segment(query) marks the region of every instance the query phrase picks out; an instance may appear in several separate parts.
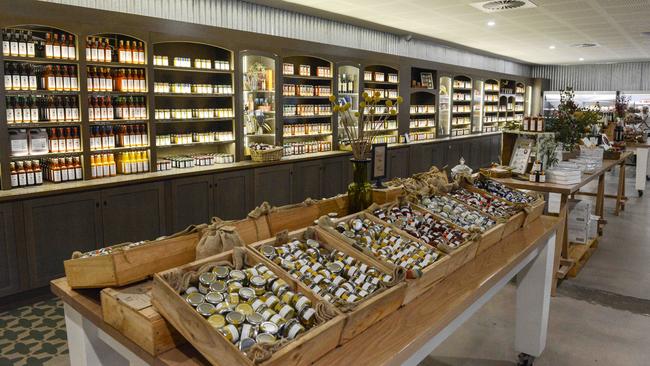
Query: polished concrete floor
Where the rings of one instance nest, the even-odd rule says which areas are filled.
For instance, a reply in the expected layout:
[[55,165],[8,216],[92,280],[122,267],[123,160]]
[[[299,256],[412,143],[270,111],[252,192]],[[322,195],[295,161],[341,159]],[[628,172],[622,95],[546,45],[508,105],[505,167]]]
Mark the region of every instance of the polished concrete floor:
[[[613,215],[613,200],[606,200],[606,214],[607,223],[600,245],[578,277],[566,280],[560,285],[558,295],[551,300],[549,328],[546,350],[535,362],[536,366],[571,366],[594,365],[617,366],[650,366],[650,192],[640,199],[634,187],[634,167],[628,167],[626,185],[629,198],[624,212],[618,217]],[[516,365],[517,354],[514,348],[515,285],[508,285],[427,358],[419,366],[501,366]],[[606,179],[607,193],[615,193],[618,175],[607,174]],[[586,189],[595,190],[595,185]]]

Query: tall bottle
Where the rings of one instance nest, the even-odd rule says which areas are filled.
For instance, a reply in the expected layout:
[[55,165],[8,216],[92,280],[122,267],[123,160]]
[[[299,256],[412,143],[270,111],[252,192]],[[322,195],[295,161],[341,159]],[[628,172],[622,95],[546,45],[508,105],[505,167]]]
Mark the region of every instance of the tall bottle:
[[23,57],[27,57],[27,38],[26,34],[21,32],[18,36],[19,37],[18,42],[18,56]]
[[8,30],[4,30],[3,33],[3,44],[2,42],[3,48],[3,55],[5,56],[9,56],[11,55],[10,46],[10,35]]
[[16,32],[12,32],[10,38],[10,55],[13,56],[19,56],[18,43],[18,38]]
[[60,46],[60,58],[63,59],[68,59],[68,44],[67,39],[65,34],[63,34],[61,35]]

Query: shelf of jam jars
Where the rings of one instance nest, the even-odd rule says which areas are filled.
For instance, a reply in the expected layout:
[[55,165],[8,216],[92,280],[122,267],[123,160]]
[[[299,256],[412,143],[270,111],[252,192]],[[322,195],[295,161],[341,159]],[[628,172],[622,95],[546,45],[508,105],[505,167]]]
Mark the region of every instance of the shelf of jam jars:
[[483,130],[484,102],[485,97],[484,90],[485,92],[484,80],[473,80],[473,92],[472,90],[473,99],[471,108],[472,110],[472,116],[471,133],[481,133]]
[[283,103],[282,116],[282,140],[285,155],[297,155],[332,150],[332,121],[333,113],[329,98],[334,92],[333,66],[331,62],[317,57],[307,56],[288,56],[283,59],[282,70],[282,99]]
[[499,123],[499,99],[500,101],[499,92],[499,81],[491,79],[485,80],[484,87],[483,114],[482,132],[494,132],[499,130],[498,121]]
[[521,83],[517,83],[516,86],[515,92],[514,117],[515,121],[522,123],[525,111],[525,106],[526,88],[525,84]]
[[[338,65],[337,104],[341,105],[345,103],[350,103],[350,110],[353,114],[359,111],[359,105],[361,93],[363,88],[360,82],[360,65]],[[344,146],[349,150],[349,144],[346,144],[347,137],[340,113],[337,117],[338,125],[338,137],[337,141],[339,149]],[[358,125],[355,118],[348,127],[352,129],[357,129]]]
[[[369,96],[374,96],[378,91],[380,99],[375,108],[376,111],[375,116],[387,119],[379,128],[375,124],[373,130],[377,130],[385,132],[386,139],[392,142],[393,138],[387,136],[394,136],[397,143],[398,125],[398,113],[394,114],[389,113],[388,109],[385,105],[388,100],[395,101],[399,94],[399,71],[395,68],[384,65],[368,65],[364,67],[363,78],[363,93],[368,93]],[[367,106],[364,113],[368,114],[370,110]],[[376,142],[382,142],[383,138],[379,138]]]
[[276,87],[278,80],[277,68],[279,63],[279,57],[275,54],[257,51],[243,51],[241,57],[242,82],[243,144],[243,154],[244,158],[250,157],[250,145],[261,144],[275,146],[279,133],[276,117],[277,106]]
[[453,78],[452,85],[451,108],[451,127],[450,134],[452,137],[466,135],[471,133],[472,95],[472,79],[466,76],[458,75]]
[[[195,162],[200,165],[209,162],[213,164],[233,161],[236,153],[235,126],[235,94],[232,51],[217,46],[201,43],[173,41],[153,43],[153,86],[155,133],[156,167],[163,170],[195,166]],[[229,159],[204,159],[205,156],[228,155]],[[191,163],[179,165],[179,161],[190,161]]]
[[437,134],[438,137],[445,137],[451,135],[451,109],[452,87],[452,78],[449,76],[441,76],[439,79],[438,108],[437,115],[438,119]]
[[[431,91],[435,90],[435,85],[429,85],[434,87],[429,90],[411,89],[409,111],[409,136],[412,141],[419,141],[430,140],[436,138],[436,93]],[[412,84],[418,85],[415,78],[420,76],[423,72],[425,74],[424,78],[425,83],[428,83],[428,74],[434,75],[434,71],[412,68]],[[431,84],[435,80],[432,75]]]
[[[7,129],[2,131],[2,138],[8,142],[2,168],[2,188],[6,189],[37,185],[49,180],[59,183],[83,178],[83,168],[77,178],[75,167],[76,161],[80,168],[83,163],[81,101],[77,36],[60,29],[37,25],[23,25],[3,29],[3,58],[2,70],[4,78],[4,110]],[[68,178],[66,173],[61,180],[60,169],[68,170],[68,161],[73,172],[72,180]],[[57,172],[56,176],[46,174],[46,170],[52,168]],[[25,174],[31,178],[24,182]]]

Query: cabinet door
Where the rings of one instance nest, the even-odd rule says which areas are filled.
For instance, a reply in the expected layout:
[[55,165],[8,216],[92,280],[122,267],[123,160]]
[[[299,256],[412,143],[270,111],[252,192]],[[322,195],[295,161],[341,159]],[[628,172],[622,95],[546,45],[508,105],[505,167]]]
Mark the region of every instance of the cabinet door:
[[462,145],[460,142],[456,141],[454,142],[449,143],[448,148],[447,159],[446,164],[450,169],[457,165],[460,159],[462,152]]
[[481,138],[476,138],[471,140],[470,149],[470,155],[468,167],[469,166],[475,171],[484,166],[483,160],[481,153],[482,149],[481,148],[484,138],[480,137]]
[[432,166],[436,166],[439,169],[441,169],[447,165],[447,156],[449,148],[446,143],[437,143],[432,145],[431,154],[432,154],[431,163]]
[[337,158],[327,159],[323,161],[323,167],[321,179],[322,189],[322,197],[329,198],[345,192],[347,191],[347,187],[350,182],[350,176],[349,172],[351,168],[351,165],[349,161],[349,157],[341,157]]
[[73,251],[86,251],[102,247],[102,225],[100,205],[100,194],[96,192],[84,192],[52,197],[28,200],[24,202],[24,212],[25,234],[31,287],[38,287],[47,285],[50,280],[63,276],[63,261],[70,258]]
[[389,150],[388,157],[389,155],[388,167],[388,171],[389,179],[400,177],[407,177],[410,175],[409,166],[409,148],[401,148],[397,149]]
[[253,175],[250,169],[217,174],[213,176],[214,186],[213,190],[214,204],[213,203],[214,210],[212,216],[216,216],[225,220],[236,219],[243,219],[254,206],[253,198]]
[[11,204],[2,204],[0,207],[0,297],[6,296],[14,293],[20,291],[20,283],[18,271],[18,260],[14,226],[13,212]]
[[104,235],[103,236],[105,246],[131,241],[150,240],[165,234],[165,225],[164,184],[160,182],[102,190],[101,194],[102,202],[102,218]]
[[492,161],[492,138],[493,137],[489,136],[483,139],[482,138],[481,149],[481,154],[483,161],[483,165],[486,166],[490,165],[491,163],[496,161]]
[[254,174],[255,194],[255,205],[257,206],[265,201],[274,206],[289,205],[292,201],[291,192],[292,194],[292,168],[291,164],[282,164],[273,166],[255,169]]
[[411,174],[413,174],[427,171],[433,164],[433,160],[434,156],[433,152],[434,148],[434,144],[417,144],[410,147],[409,155],[410,157],[410,166]]
[[321,188],[321,179],[322,165],[320,160],[316,160],[312,161],[302,162],[293,164],[292,193],[292,202],[296,203],[304,201],[307,198],[319,199],[322,195]]
[[492,150],[490,155],[491,157],[491,161],[500,163],[502,135],[501,134],[497,134],[492,136],[491,146]]
[[197,224],[206,223],[210,220],[213,210],[212,206],[213,180],[211,175],[202,176],[176,179],[171,181],[171,208],[172,232],[177,232],[184,229],[191,224]]

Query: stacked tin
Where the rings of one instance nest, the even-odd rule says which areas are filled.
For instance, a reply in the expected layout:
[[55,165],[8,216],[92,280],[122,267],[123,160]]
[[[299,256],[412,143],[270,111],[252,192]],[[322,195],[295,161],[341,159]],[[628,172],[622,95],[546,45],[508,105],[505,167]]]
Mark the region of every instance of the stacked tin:
[[439,254],[429,247],[423,244],[404,237],[398,233],[391,227],[374,222],[369,219],[352,218],[347,222],[339,222],[336,229],[345,236],[355,241],[358,246],[365,248],[371,252],[374,256],[394,265],[403,267],[408,270],[407,278],[416,278],[420,277],[423,270],[438,259]]
[[473,230],[477,229],[483,232],[496,225],[496,221],[488,216],[461,203],[447,196],[431,196],[421,200],[421,202],[428,210],[466,230]]
[[469,233],[455,228],[448,223],[436,217],[432,213],[413,210],[411,206],[407,204],[400,207],[395,206],[389,209],[383,208],[378,209],[373,212],[375,216],[383,220],[396,226],[428,244],[435,245],[445,245],[452,248],[457,248],[469,239]]
[[371,295],[381,287],[381,283],[391,281],[392,276],[381,273],[377,268],[368,265],[336,249],[330,251],[315,240],[308,239],[304,241],[296,240],[277,246],[265,245],[260,248],[263,255],[289,272],[292,276],[305,284],[313,292],[319,295],[329,302],[334,303],[353,303]]
[[499,182],[489,179],[484,180],[475,180],[473,185],[477,188],[485,190],[491,194],[504,199],[510,202],[515,203],[533,203],[536,199],[535,197],[518,190],[509,187]]
[[518,210],[504,201],[492,196],[490,196],[471,191],[464,188],[460,188],[451,192],[450,195],[455,198],[474,208],[475,208],[486,214],[496,217],[503,218],[508,218],[517,213]]
[[188,303],[194,307],[217,331],[244,352],[257,343],[272,343],[281,338],[291,340],[315,325],[315,312],[310,299],[300,292],[294,292],[285,281],[279,278],[263,264],[259,264],[240,270],[233,269],[226,266],[216,266],[212,271],[201,274],[196,285],[188,288],[183,295]]

